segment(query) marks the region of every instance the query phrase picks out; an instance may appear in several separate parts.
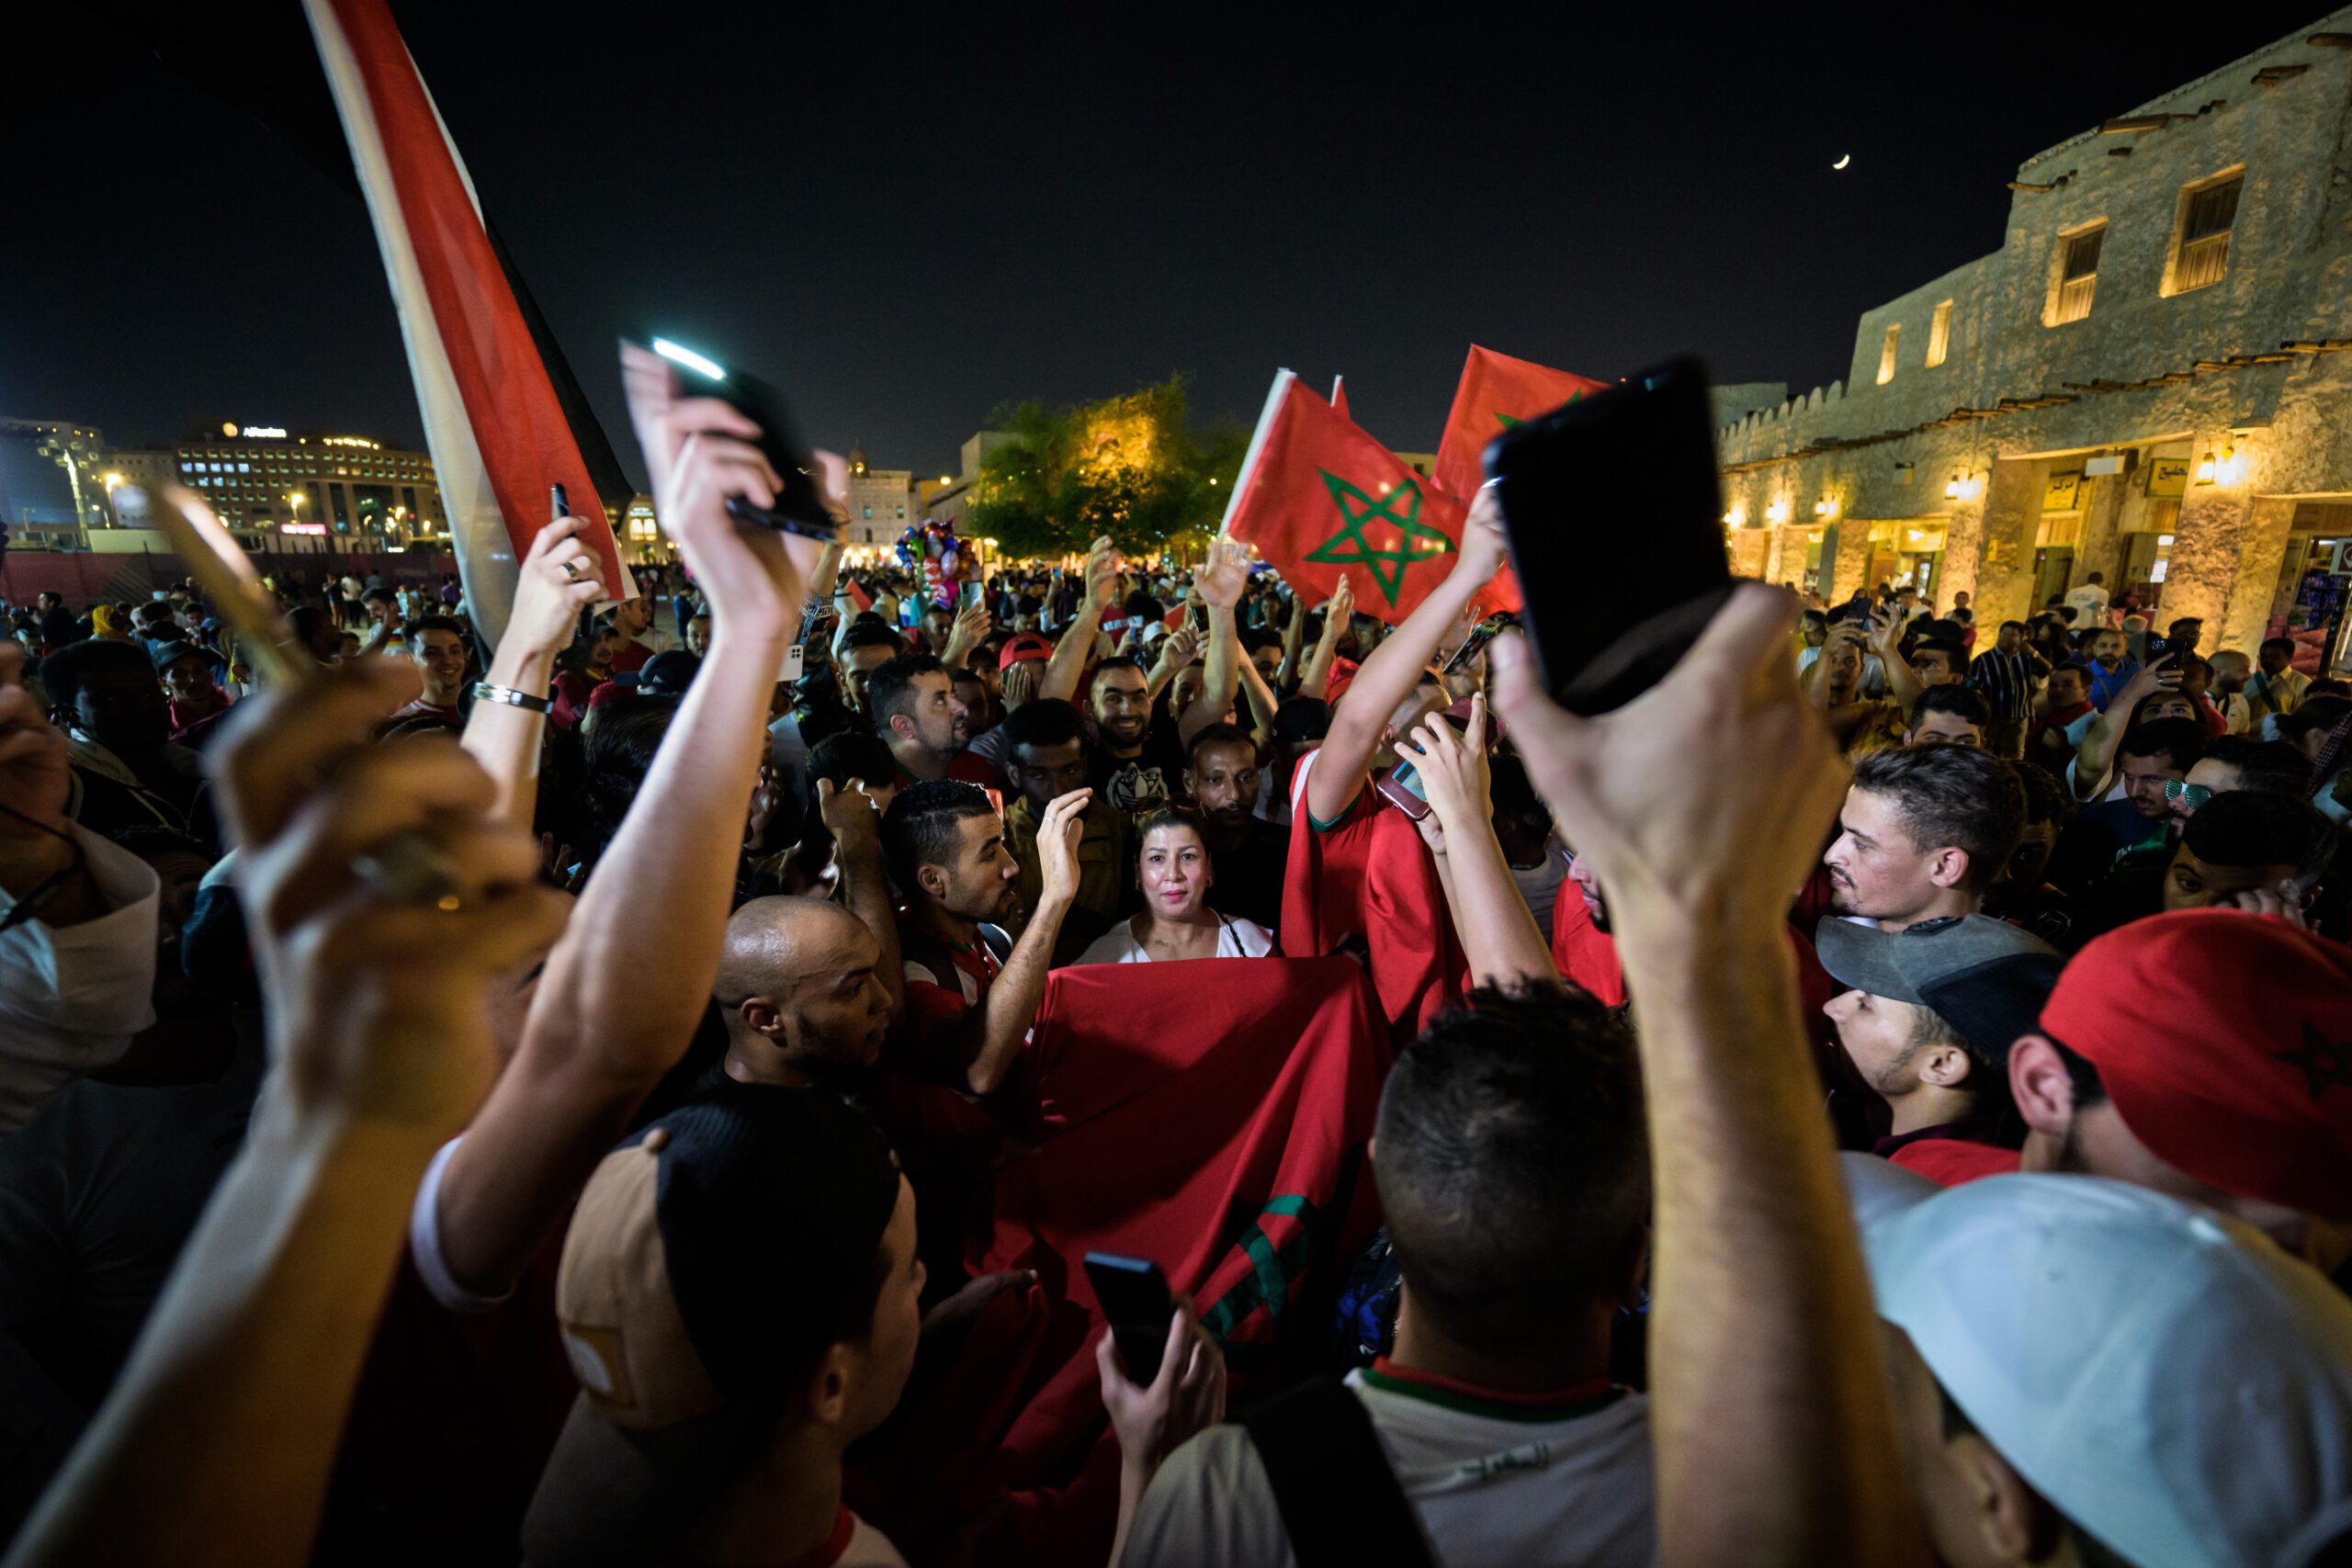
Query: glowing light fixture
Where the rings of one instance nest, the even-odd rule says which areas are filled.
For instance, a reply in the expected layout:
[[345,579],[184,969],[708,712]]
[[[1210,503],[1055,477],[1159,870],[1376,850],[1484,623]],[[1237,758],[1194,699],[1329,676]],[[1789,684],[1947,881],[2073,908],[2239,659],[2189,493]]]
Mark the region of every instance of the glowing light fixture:
[[1775,500],[1767,509],[1766,515],[1769,521],[1777,525],[1786,521],[1790,513],[1790,508],[1786,500]]
[[2216,482],[2217,466],[2215,456],[2209,450],[2200,458],[2197,465],[2194,475],[2195,482],[2200,485],[2209,485]]

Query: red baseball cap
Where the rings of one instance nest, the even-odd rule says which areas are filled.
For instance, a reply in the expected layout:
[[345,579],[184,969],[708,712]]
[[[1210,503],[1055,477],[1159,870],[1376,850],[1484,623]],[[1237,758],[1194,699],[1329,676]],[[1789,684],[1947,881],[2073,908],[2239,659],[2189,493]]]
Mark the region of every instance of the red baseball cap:
[[2278,919],[2225,908],[2175,911],[2134,921],[2086,945],[2064,970],[2040,1016],[2043,1032],[2096,1065],[2111,1102],[2130,1131],[2162,1159],[2214,1188],[2335,1219],[2352,1218],[2352,950]]
[[1002,646],[999,660],[1000,670],[1009,670],[1015,664],[1025,660],[1049,659],[1054,651],[1054,644],[1041,635],[1034,632],[1023,632],[1012,637]]

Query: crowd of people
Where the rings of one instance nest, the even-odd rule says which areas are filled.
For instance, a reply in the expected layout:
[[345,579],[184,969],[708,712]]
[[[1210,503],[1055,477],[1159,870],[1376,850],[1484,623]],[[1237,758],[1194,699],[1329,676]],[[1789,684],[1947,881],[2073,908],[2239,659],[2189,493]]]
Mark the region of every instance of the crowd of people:
[[[1229,539],[1190,566],[1114,549],[938,586],[728,515],[780,486],[742,416],[634,367],[630,404],[679,580],[607,584],[572,518],[538,533],[494,642],[457,592],[282,584],[299,681],[264,687],[191,587],[135,605],[19,611],[0,663],[0,1492],[10,1563],[1571,1563],[2331,1564],[2352,1552],[2351,691],[2293,668],[2293,643],[2202,652],[2204,626],[2123,613],[2098,579],[1984,638],[1969,607],[1887,584],[1830,607],[1743,584],[1659,686],[1599,717],[1555,707],[1523,638],[1487,622],[1508,558],[1494,492],[1481,492],[1444,580],[1401,619],[1307,596]],[[1091,1239],[1159,1265],[1177,1292],[1155,1363],[1121,1354],[1076,1252]],[[421,841],[455,879],[420,902],[380,873]]]

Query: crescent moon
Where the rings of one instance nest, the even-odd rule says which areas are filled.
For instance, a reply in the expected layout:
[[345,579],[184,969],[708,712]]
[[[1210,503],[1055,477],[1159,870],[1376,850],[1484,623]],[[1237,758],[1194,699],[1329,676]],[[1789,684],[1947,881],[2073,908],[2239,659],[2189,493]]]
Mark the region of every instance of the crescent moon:
[[1850,164],[1850,152],[1840,157],[1832,166],[1834,170],[1843,170]]

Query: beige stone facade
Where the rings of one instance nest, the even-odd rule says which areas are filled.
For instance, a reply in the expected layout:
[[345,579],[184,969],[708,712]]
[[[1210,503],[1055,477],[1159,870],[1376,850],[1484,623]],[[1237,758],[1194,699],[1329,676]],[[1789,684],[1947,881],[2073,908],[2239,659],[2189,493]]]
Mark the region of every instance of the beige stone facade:
[[2020,616],[2098,570],[2112,592],[2136,583],[2164,616],[2204,616],[2208,648],[2252,648],[2267,633],[2333,610],[2310,574],[2325,544],[2352,531],[2352,6],[2030,159],[2018,170],[2002,247],[1861,316],[1847,379],[1747,413],[1719,430],[1728,535],[1736,569],[1769,580],[1807,581],[1831,602],[1890,578],[1921,586],[1941,606],[1970,592],[1980,625]]

